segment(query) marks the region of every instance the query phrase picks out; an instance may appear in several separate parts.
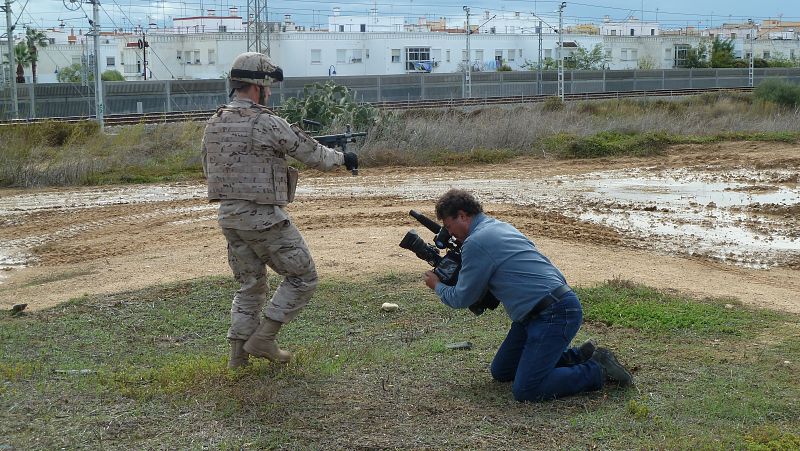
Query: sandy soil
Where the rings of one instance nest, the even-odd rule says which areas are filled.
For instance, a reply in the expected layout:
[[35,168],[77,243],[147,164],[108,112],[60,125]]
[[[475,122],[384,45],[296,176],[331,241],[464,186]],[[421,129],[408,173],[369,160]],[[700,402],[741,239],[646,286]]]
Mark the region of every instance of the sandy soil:
[[[35,257],[26,267],[12,265],[0,273],[0,308],[6,309],[17,303],[27,303],[30,309],[43,309],[85,294],[111,293],[211,275],[229,275],[225,254],[225,242],[215,223],[215,208],[202,198],[203,185],[171,186],[176,191],[194,193],[165,200],[147,199],[104,202],[72,208],[66,200],[88,193],[91,189],[27,190],[0,190],[0,199],[39,195],[56,202],[36,208],[13,207],[0,214],[0,249],[4,245],[27,250]],[[650,172],[673,168],[699,168],[723,175],[742,168],[797,170],[800,165],[800,148],[791,145],[756,143],[730,143],[707,146],[680,146],[661,157],[567,161],[521,159],[508,164],[463,168],[400,168],[362,169],[362,176],[354,178],[343,170],[325,174],[309,171],[302,175],[300,195],[288,210],[307,239],[322,277],[360,277],[388,271],[426,271],[426,264],[397,245],[407,230],[416,227],[425,238],[431,238],[407,213],[411,207],[432,215],[432,199],[427,192],[398,194],[394,188],[411,174],[424,186],[427,179],[457,186],[462,180],[549,179],[616,169],[645,168]],[[788,263],[763,269],[753,269],[708,258],[667,251],[612,226],[589,222],[561,211],[558,202],[548,205],[539,201],[528,204],[509,199],[493,199],[485,205],[489,213],[511,222],[528,235],[563,270],[572,286],[589,286],[617,277],[699,297],[724,297],[732,301],[800,313],[800,268],[789,259]],[[779,229],[797,230],[796,207],[754,206],[780,217]],[[768,191],[778,185],[797,187],[797,176],[792,180],[751,180],[752,191]],[[325,188],[339,185],[349,187],[343,191]]]

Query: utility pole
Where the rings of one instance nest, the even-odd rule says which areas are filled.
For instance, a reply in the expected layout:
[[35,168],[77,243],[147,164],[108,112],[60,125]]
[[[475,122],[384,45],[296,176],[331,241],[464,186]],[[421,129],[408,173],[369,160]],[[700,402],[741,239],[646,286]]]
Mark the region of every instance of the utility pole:
[[103,115],[104,117],[103,88],[100,70],[100,36],[99,13],[99,0],[87,0],[93,5],[93,14],[92,29],[94,45],[94,51],[95,55],[94,62],[95,94],[96,118],[102,132],[104,125]]
[[0,7],[6,14],[6,24],[7,22],[6,33],[8,50],[9,70],[9,79],[11,94],[11,105],[10,114],[12,119],[18,119],[18,102],[16,82],[16,64],[13,39],[13,32],[14,26],[12,25],[11,2],[10,0],[5,0],[5,5]]
[[754,87],[754,42],[755,38],[753,28],[753,20],[748,18],[748,23],[750,27],[749,37],[750,39],[750,45],[749,68],[749,87]]
[[559,7],[559,28],[558,33],[559,37],[558,60],[558,95],[563,102],[565,97],[564,86],[564,69],[563,46],[563,11],[566,6],[566,2],[562,2]]
[[[269,29],[269,25],[267,4],[267,0],[247,0],[247,13],[248,17],[247,38],[247,47],[248,51],[253,51],[270,55]],[[266,28],[264,25],[263,19],[266,13]],[[251,13],[253,17],[252,24],[250,20]]]
[[138,48],[142,50],[143,54],[143,78],[145,82],[147,79],[147,72],[148,68],[147,59],[147,48],[149,47],[149,43],[146,39],[146,33],[144,29],[142,31],[142,39],[137,42]]
[[466,67],[467,65],[466,71],[467,93],[466,98],[472,98],[471,81],[471,62],[470,39],[471,32],[470,25],[470,8],[467,6],[463,6],[463,10],[465,11],[466,15]]
[[542,44],[542,30],[543,32],[542,24],[543,24],[542,20],[539,20],[538,25],[538,54],[537,77],[537,93],[542,96],[542,85],[541,87],[542,79],[542,51],[543,53]]

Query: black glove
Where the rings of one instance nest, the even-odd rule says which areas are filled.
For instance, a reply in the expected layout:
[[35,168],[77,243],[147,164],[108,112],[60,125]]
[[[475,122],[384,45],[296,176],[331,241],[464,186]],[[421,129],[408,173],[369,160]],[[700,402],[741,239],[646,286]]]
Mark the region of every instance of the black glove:
[[356,154],[352,152],[344,152],[344,164],[347,170],[357,171],[358,167],[358,158]]

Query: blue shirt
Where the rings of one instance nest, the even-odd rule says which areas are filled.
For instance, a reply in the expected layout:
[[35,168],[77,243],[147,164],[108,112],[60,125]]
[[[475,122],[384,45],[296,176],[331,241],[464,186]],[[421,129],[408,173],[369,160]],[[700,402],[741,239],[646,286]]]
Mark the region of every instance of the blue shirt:
[[521,321],[540,300],[553,290],[566,283],[564,276],[544,255],[540,253],[533,243],[512,225],[480,213],[473,216],[468,235],[462,245],[462,264],[457,284],[450,287],[440,282],[436,286],[435,290],[443,303],[453,308],[467,308],[481,298],[488,289],[501,302],[512,321]]

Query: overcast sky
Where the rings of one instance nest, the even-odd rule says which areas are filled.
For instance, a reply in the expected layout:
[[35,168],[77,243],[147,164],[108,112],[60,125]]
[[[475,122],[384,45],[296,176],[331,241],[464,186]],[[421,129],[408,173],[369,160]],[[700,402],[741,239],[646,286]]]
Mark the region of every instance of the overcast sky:
[[[718,26],[725,22],[741,22],[751,18],[757,21],[769,18],[800,22],[800,0],[672,0],[668,1],[608,0],[603,1],[585,0],[580,2],[566,2],[565,23],[601,22],[604,16],[619,20],[631,15],[649,21],[658,21],[663,28],[676,28],[688,25],[705,27]],[[428,0],[328,2],[306,0],[275,0],[268,2],[270,21],[281,20],[285,14],[291,14],[295,22],[302,25],[327,24],[327,18],[334,6],[340,7],[343,15],[365,15],[370,8],[377,7],[379,14],[404,16],[410,19],[424,16],[435,18],[442,16],[454,19],[464,17],[462,6],[470,6],[472,14],[483,15],[483,11],[488,10],[493,14],[516,11],[552,17],[561,2],[547,1]],[[161,26],[170,26],[172,17],[195,16],[208,9],[215,9],[220,16],[231,7],[239,7],[239,16],[246,13],[247,0],[194,0],[178,1],[152,0],[99,0],[101,5],[100,20],[103,29],[130,28],[134,25],[153,22]],[[86,28],[92,13],[92,5],[80,0],[16,0],[12,3],[13,21],[38,28],[58,26],[62,20],[67,27]],[[4,28],[5,20],[1,20],[0,27]]]

